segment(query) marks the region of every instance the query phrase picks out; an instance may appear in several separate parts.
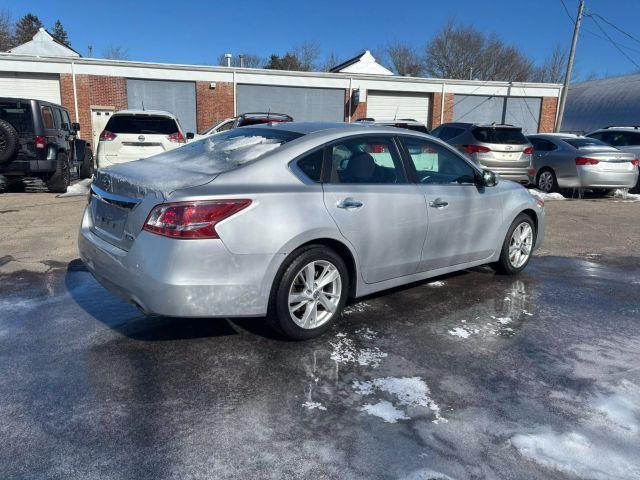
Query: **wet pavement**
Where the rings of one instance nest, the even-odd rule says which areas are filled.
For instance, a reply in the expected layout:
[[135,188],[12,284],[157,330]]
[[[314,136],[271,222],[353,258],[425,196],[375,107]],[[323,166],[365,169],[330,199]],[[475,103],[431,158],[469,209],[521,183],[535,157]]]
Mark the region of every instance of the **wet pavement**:
[[256,319],[226,321],[147,317],[101,288],[79,264],[51,264],[48,273],[15,272],[0,277],[0,475],[1,479],[183,479],[190,478],[481,479],[640,478],[640,258],[595,256],[579,258],[537,257],[519,277],[496,276],[488,269],[477,269],[396,290],[352,304],[337,325],[324,337],[303,343],[285,341]]

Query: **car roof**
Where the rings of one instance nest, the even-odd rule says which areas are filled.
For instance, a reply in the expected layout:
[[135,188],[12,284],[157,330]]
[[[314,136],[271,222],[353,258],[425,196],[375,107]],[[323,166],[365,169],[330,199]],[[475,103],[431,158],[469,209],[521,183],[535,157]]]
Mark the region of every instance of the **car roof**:
[[65,110],[67,110],[67,108],[59,104],[58,104],[44,100],[38,99],[34,99],[14,97],[0,97],[0,101],[18,101],[27,103],[32,102],[37,102],[41,104],[49,105],[61,108]]
[[128,109],[116,111],[113,115],[147,115],[164,116],[176,119],[175,115],[167,111],[157,110]]
[[[369,122],[356,122],[352,123],[342,122],[297,122],[282,122],[266,124],[262,124],[260,128],[271,128],[289,131],[299,133],[305,135],[321,131],[338,130],[343,130],[354,133],[388,133],[395,134],[399,131],[406,132],[406,130]],[[256,126],[248,126],[243,128],[250,128]]]
[[584,136],[570,133],[538,133],[540,134],[535,134],[527,135],[527,138],[531,137],[536,138],[561,138],[559,139],[566,138],[580,138]]

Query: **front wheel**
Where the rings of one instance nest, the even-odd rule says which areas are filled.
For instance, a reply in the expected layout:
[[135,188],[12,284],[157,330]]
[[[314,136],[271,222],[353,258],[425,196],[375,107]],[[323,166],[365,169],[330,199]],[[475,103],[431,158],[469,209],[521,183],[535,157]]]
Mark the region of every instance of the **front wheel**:
[[522,271],[527,265],[531,257],[536,235],[534,223],[530,216],[523,213],[516,218],[509,229],[503,244],[499,260],[493,264],[494,269],[502,274],[513,275]]
[[326,331],[340,314],[346,302],[349,282],[348,273],[345,263],[339,255],[329,248],[311,245],[295,253],[274,287],[270,309],[270,316],[277,329],[292,339],[303,340],[317,337]]

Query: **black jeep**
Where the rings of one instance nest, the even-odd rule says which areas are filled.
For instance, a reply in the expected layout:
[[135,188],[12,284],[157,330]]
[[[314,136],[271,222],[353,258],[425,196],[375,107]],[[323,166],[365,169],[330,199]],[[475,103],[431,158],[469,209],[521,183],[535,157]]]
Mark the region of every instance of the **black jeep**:
[[0,97],[0,184],[23,177],[37,177],[45,181],[50,191],[65,193],[70,182],[71,171],[74,167],[81,178],[89,178],[93,175],[94,163],[90,145],[85,141],[77,138],[79,124],[71,123],[68,111],[62,106],[40,100],[8,98]]

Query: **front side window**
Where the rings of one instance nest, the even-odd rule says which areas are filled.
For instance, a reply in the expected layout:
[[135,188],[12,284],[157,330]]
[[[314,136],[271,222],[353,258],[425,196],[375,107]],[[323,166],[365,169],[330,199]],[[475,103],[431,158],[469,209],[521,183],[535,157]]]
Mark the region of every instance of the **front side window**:
[[55,128],[60,129],[61,127],[63,122],[62,117],[60,110],[61,109],[55,108],[53,109],[55,124]]
[[392,139],[388,137],[362,137],[341,142],[329,147],[332,163],[331,182],[349,184],[357,183],[368,184],[389,184],[406,183],[400,155]]
[[307,155],[299,160],[298,160],[297,164],[301,171],[310,179],[315,182],[320,182],[321,180],[322,169],[323,159],[323,149],[321,149]]
[[403,142],[408,153],[417,172],[419,182],[427,184],[449,184],[472,183],[475,181],[475,171],[470,165],[456,154],[448,149],[433,142],[414,138],[403,137]]
[[71,124],[68,112],[66,110],[62,110],[62,113],[63,123],[67,124],[66,125],[66,129],[69,130],[70,130],[71,126]]
[[53,115],[51,107],[45,106],[44,105],[41,109],[43,122],[43,125],[45,129],[54,129],[54,122]]

